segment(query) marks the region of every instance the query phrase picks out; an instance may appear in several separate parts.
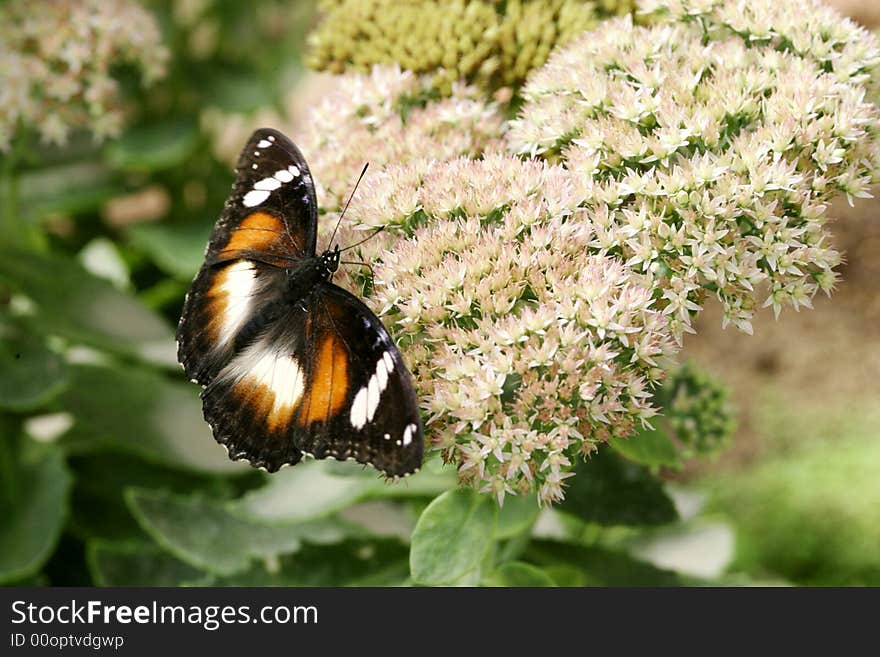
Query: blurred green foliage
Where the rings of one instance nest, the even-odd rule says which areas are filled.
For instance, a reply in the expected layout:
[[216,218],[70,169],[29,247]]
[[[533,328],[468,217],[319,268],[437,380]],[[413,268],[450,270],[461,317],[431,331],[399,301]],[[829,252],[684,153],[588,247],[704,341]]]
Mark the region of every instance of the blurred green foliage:
[[877,476],[880,451],[876,427],[880,425],[880,409],[874,400],[852,400],[848,404],[817,408],[798,408],[782,403],[784,398],[769,398],[763,411],[763,425],[775,434],[767,440],[776,446],[760,463],[744,471],[711,478],[711,508],[733,521],[738,529],[735,569],[810,586],[880,586],[880,481]]
[[[65,148],[47,148],[32,126],[22,125],[0,167],[0,525],[0,583],[131,585],[484,585],[491,586],[676,585],[695,581],[640,559],[629,547],[659,527],[679,527],[679,511],[658,473],[680,467],[685,459],[717,450],[733,428],[723,388],[691,365],[674,373],[655,401],[670,412],[651,427],[590,457],[568,483],[566,502],[554,510],[539,509],[534,498],[508,496],[501,509],[490,496],[455,488],[456,473],[430,457],[419,474],[393,485],[348,463],[308,462],[270,476],[229,460],[202,419],[197,387],[186,382],[175,361],[174,329],[188,284],[201,262],[204,245],[233,180],[228,165],[215,159],[200,115],[210,109],[241,113],[269,107],[282,111],[282,99],[301,74],[301,48],[313,19],[311,3],[154,0],[148,3],[172,52],[167,76],[146,91],[125,67],[116,72],[131,114],[121,137],[102,145],[76,133]],[[819,456],[789,468],[780,482],[767,469],[729,490],[753,493],[781,485],[796,510],[811,506],[802,479],[819,466]],[[785,520],[752,514],[741,519],[749,534],[782,546]],[[875,570],[852,568],[845,577],[821,572],[802,579],[809,582],[877,582]],[[827,559],[857,549],[847,535],[815,546],[810,559]],[[842,487],[858,453],[841,451],[834,462]],[[739,558],[743,570],[760,573],[765,564],[756,547]],[[778,566],[772,571],[799,580],[799,571]]]

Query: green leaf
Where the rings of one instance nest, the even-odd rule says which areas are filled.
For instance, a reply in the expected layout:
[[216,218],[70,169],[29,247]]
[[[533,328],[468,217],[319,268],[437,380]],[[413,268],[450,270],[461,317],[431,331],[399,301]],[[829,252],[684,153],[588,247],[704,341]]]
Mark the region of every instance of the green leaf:
[[568,479],[569,484],[564,501],[556,508],[573,515],[584,521],[605,525],[659,525],[674,521],[678,516],[673,503],[664,490],[662,484],[646,467],[627,461],[610,449],[601,449],[585,462],[579,462],[575,469],[576,476]]
[[455,473],[450,469],[441,469],[438,459],[425,463],[421,471],[398,482],[387,482],[374,471],[361,469],[349,463],[339,463],[332,461],[309,461],[273,474],[267,485],[244,496],[237,507],[241,512],[266,520],[301,520],[330,514],[361,501],[376,499],[419,497],[432,497],[447,489],[455,483]]
[[15,476],[19,488],[15,492],[15,502],[5,502],[2,510],[3,521],[0,525],[0,582],[13,581],[27,577],[37,572],[49,558],[60,536],[67,510],[71,478],[61,452],[57,448],[44,451],[32,461],[20,463]]
[[476,575],[493,542],[497,517],[497,506],[489,496],[481,495],[472,490],[456,489],[444,493],[431,502],[420,517],[413,533],[410,557],[410,566],[413,579],[417,583],[427,585],[446,585],[462,583],[468,575]]
[[154,373],[130,367],[125,369],[91,365],[76,365],[71,367],[73,384],[58,397],[58,405],[74,417],[74,425],[61,439],[62,444],[74,451],[110,450],[137,455],[153,462],[191,471],[221,474],[245,473],[251,470],[246,464],[231,461],[222,446],[216,443],[209,427],[203,420],[197,385],[172,382]]
[[504,587],[551,587],[556,586],[555,581],[542,569],[527,563],[516,561],[510,561],[496,568],[482,583],[487,586]]
[[237,478],[206,476],[155,465],[135,456],[118,453],[98,452],[70,458],[70,466],[78,474],[72,493],[71,515],[67,528],[70,533],[82,539],[101,539],[115,543],[135,539],[144,540],[146,536],[132,515],[123,498],[124,489],[131,487],[158,489],[179,494],[199,494],[219,499],[231,499],[249,479],[259,479],[260,472],[254,471],[252,477]]
[[246,518],[235,513],[228,504],[203,499],[177,496],[164,492],[130,488],[126,495],[126,500],[140,525],[157,543],[179,559],[197,568],[219,575],[232,575],[247,570],[255,560],[275,558],[299,550],[304,539],[315,543],[332,543],[362,532],[339,520],[327,519],[298,523],[267,523]]
[[504,503],[498,513],[497,525],[495,535],[496,540],[504,540],[525,532],[529,530],[536,520],[540,510],[535,495],[510,495],[505,497]]
[[[660,569],[632,558],[626,553],[604,548],[566,543],[548,540],[535,540],[530,545],[525,555],[528,560],[548,569],[553,569],[557,576],[556,583],[565,586],[574,585],[597,586],[677,586],[681,584],[680,578],[674,573]],[[569,578],[561,568],[573,569],[582,575],[578,578]]]
[[682,458],[669,436],[663,431],[659,429],[645,429],[627,438],[614,438],[610,444],[613,449],[630,460],[653,468],[660,467],[676,467],[681,465]]
[[207,583],[206,574],[175,558],[154,546],[147,544],[120,544],[92,541],[87,544],[87,559],[92,578],[97,586],[176,587],[189,583]]
[[250,113],[258,109],[274,104],[276,94],[271,84],[260,77],[254,75],[253,70],[243,71],[232,71],[226,70],[208,71],[208,75],[202,82],[202,92],[206,97],[208,104],[215,106],[228,113]]
[[176,119],[149,126],[142,126],[131,129],[121,137],[109,143],[105,150],[105,157],[110,166],[119,169],[144,172],[168,169],[182,164],[195,151],[199,141],[199,132],[197,123],[190,119]]
[[19,324],[5,321],[0,316],[0,370],[3,374],[0,378],[0,408],[18,412],[33,410],[44,405],[64,389],[69,381],[68,369],[63,359],[47,347],[43,338]]
[[228,577],[215,579],[211,584],[217,586],[383,586],[402,585],[409,576],[408,547],[396,539],[365,539],[349,539],[333,545],[318,545],[304,543],[299,551],[294,554],[281,557],[276,563],[261,563],[242,573]]
[[45,334],[61,336],[75,342],[130,355],[165,365],[176,365],[173,332],[163,318],[149,310],[132,297],[114,288],[110,283],[89,274],[74,260],[58,256],[11,250],[0,247],[0,280],[29,298],[36,306],[36,313],[28,320]]
[[71,215],[98,210],[108,199],[120,194],[120,184],[113,172],[100,164],[85,160],[77,162],[42,167],[22,173],[20,180],[20,197],[19,204],[25,220],[34,221],[50,215]]
[[188,282],[192,280],[204,260],[204,252],[212,227],[213,223],[190,222],[179,224],[141,224],[133,226],[128,232],[131,242],[138,248],[146,252],[156,265],[166,273],[182,281]]
[[547,564],[543,570],[554,582],[555,586],[566,587],[583,587],[588,585],[587,578],[581,569],[569,564],[560,563],[558,564]]

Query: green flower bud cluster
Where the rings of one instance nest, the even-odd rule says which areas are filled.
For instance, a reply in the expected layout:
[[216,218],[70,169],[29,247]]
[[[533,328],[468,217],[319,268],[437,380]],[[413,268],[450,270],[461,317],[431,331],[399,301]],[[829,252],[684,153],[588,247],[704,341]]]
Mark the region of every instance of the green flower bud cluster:
[[433,75],[434,85],[442,91],[450,91],[452,82],[463,79],[491,89],[520,84],[531,70],[544,64],[552,48],[593,27],[602,16],[632,11],[633,0],[506,0],[333,0],[322,2],[325,19],[310,37],[309,64],[316,69],[339,73],[350,70],[368,71],[373,65],[396,63],[405,69]]
[[735,417],[729,399],[729,392],[725,386],[706,372],[691,364],[686,364],[670,372],[661,389],[656,395],[655,402],[660,406],[667,425],[683,447],[684,457],[715,454],[725,447],[736,426]]

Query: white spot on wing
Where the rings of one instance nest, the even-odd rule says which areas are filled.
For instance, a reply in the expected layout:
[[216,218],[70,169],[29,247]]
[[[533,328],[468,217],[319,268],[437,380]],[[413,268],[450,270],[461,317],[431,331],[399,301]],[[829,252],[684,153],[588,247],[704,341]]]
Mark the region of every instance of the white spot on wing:
[[267,177],[255,183],[253,188],[254,190],[271,191],[278,189],[281,185],[281,182],[273,177]]
[[371,378],[368,384],[367,407],[367,414],[368,420],[372,420],[379,404],[381,394],[376,376],[374,374]]
[[304,372],[294,357],[282,353],[265,340],[260,340],[247,348],[232,361],[221,376],[234,378],[234,380],[253,379],[257,384],[265,386],[274,393],[273,413],[282,409],[294,407],[303,394],[305,386]]
[[260,148],[266,148],[270,146],[272,142],[266,139],[263,139],[258,142],[257,146]]
[[298,177],[300,175],[300,171],[298,167],[294,165],[289,165],[288,170],[294,177]]
[[350,415],[350,421],[353,427],[358,430],[362,429],[365,425],[367,421],[367,388],[361,388],[356,395],[352,404]]
[[246,260],[240,260],[231,265],[226,271],[224,280],[220,288],[221,293],[226,295],[226,301],[220,334],[220,341],[224,344],[230,341],[249,317],[250,304],[251,296],[256,285],[256,273],[252,263]]
[[384,360],[380,359],[377,364],[376,371],[373,377],[377,380],[378,386],[380,392],[384,391],[387,386],[389,372],[388,371]]
[[289,182],[293,179],[293,175],[290,171],[282,169],[278,171],[274,174],[274,178],[281,182],[281,183],[285,183]]
[[242,202],[245,207],[253,207],[261,204],[268,198],[270,193],[269,191],[258,190],[254,190],[250,191],[243,197]]
[[394,363],[390,353],[386,351],[377,362],[375,370],[365,386],[358,391],[351,408],[350,419],[352,426],[356,429],[360,429],[375,416],[382,394],[387,387],[389,375],[393,370]]
[[417,425],[410,423],[405,429],[403,434],[403,438],[402,442],[405,447],[412,443],[413,437],[417,430]]

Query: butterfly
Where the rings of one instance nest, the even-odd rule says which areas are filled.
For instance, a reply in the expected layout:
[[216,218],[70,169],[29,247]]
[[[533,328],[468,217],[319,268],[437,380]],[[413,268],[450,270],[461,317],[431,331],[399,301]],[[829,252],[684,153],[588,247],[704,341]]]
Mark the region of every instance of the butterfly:
[[232,192],[208,242],[204,261],[187,294],[177,332],[179,361],[192,381],[201,384],[204,417],[233,460],[243,459],[271,473],[306,456],[356,461],[373,466],[390,478],[413,473],[422,463],[423,429],[411,377],[394,342],[378,317],[356,296],[331,282],[339,266],[341,250],[337,244],[319,254],[316,250],[318,219],[315,185],[302,153],[285,135],[268,128],[253,132],[239,158]]

